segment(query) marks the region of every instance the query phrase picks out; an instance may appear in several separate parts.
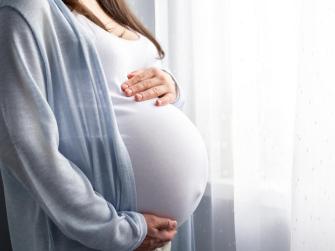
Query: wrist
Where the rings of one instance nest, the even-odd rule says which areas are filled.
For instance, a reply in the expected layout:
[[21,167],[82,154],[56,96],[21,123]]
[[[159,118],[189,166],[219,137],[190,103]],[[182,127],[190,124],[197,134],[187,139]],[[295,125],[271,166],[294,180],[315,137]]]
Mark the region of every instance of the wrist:
[[173,84],[173,88],[175,95],[175,100],[171,103],[175,103],[178,99],[180,95],[179,92],[179,88],[177,82],[174,77],[171,73],[164,69],[161,69],[166,73],[167,73],[170,79],[171,83],[172,86]]

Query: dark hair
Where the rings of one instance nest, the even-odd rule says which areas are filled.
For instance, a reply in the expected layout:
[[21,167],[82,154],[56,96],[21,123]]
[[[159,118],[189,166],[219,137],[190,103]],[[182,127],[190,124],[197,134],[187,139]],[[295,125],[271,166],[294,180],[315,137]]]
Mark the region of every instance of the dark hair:
[[[154,44],[157,49],[160,59],[163,59],[165,55],[164,51],[159,43],[151,33],[133,13],[128,6],[125,0],[97,0],[97,1],[104,11],[115,21],[121,25],[130,27],[132,29],[140,33],[145,36]],[[84,15],[92,21],[101,27],[106,30],[104,24],[85,6],[78,1],[80,0],[62,0],[70,9],[75,10]]]

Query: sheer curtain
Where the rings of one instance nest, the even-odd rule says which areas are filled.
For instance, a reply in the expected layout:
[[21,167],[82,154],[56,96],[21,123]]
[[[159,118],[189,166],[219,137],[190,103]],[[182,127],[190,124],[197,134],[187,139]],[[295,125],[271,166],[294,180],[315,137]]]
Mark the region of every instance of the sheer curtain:
[[[168,55],[166,62],[175,75],[185,94],[186,100],[184,112],[196,125],[200,131],[206,143],[209,155],[210,165],[210,178],[204,197],[193,217],[193,225],[187,227],[187,235],[193,238],[192,245],[180,247],[184,239],[177,239],[174,244],[174,250],[182,251],[193,250],[216,250],[234,250],[234,229],[232,172],[231,119],[231,75],[229,50],[230,42],[223,31],[229,29],[228,22],[227,2],[219,0],[209,2],[197,1],[162,0],[155,2],[156,17],[155,24],[156,36],[166,50]],[[185,234],[186,230],[182,229],[179,233]]]
[[205,196],[187,229],[191,244],[187,249],[175,248],[175,250],[224,251],[228,250],[247,251],[330,251],[335,250],[335,219],[334,215],[335,205],[335,131],[335,2],[330,0],[284,0],[280,1],[258,0],[213,0],[209,1],[189,0],[156,0],[155,5],[155,33],[168,53],[167,63],[175,74],[186,94],[187,100],[185,112],[199,128],[206,142],[209,151],[211,172],[209,184]]
[[261,0],[255,1],[236,0],[230,1],[231,31],[229,36],[231,41],[232,107],[234,190],[236,250],[284,251],[288,250],[301,251],[318,250],[322,251],[335,250],[335,241],[332,235],[335,229],[334,213],[335,201],[334,193],[335,187],[334,179],[335,175],[333,154],[335,143],[334,137],[335,73],[335,33],[333,27],[335,23],[335,2],[327,0],[293,0],[271,1]]

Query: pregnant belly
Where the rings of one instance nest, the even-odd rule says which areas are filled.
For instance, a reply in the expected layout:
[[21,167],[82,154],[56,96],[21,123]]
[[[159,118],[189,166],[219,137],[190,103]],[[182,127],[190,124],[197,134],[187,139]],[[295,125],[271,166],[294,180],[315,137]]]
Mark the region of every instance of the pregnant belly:
[[138,210],[143,213],[151,213],[159,216],[172,218],[177,220],[179,226],[192,214],[198,205],[205,189],[208,173],[208,158],[206,148],[201,136],[197,129],[187,117],[179,109],[172,105],[158,107],[153,105],[153,101],[138,102],[129,101],[123,108],[115,107],[115,112],[120,132],[129,153],[131,159],[134,172],[137,192]]

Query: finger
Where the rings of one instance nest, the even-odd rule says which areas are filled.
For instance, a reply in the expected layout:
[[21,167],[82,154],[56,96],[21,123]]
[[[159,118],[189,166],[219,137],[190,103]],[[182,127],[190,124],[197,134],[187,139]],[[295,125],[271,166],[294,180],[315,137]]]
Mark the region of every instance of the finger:
[[155,220],[155,225],[154,223],[153,227],[159,230],[176,230],[177,226],[177,221],[171,219],[158,217]]
[[[134,71],[133,71],[127,74],[127,78],[130,79],[138,74],[142,73],[146,70],[144,69],[139,69]],[[120,86],[122,91],[123,90],[124,90],[129,87],[128,84],[129,83],[125,83],[128,81],[126,81]]]
[[157,70],[155,69],[155,70],[151,68],[144,70],[144,71],[137,74],[133,77],[124,82],[123,84],[128,85],[128,87],[129,87],[140,81],[154,77],[157,73]]
[[157,85],[143,92],[137,93],[135,96],[135,100],[138,101],[142,101],[152,99],[160,96],[165,94],[169,92],[169,89],[167,85]]
[[169,104],[175,101],[176,98],[174,94],[172,93],[168,93],[166,94],[160,98],[159,97],[156,101],[156,104],[157,106],[161,106]]
[[140,70],[136,70],[131,72],[127,74],[127,77],[130,78],[134,76],[139,73],[143,72],[145,69],[138,69]]
[[147,233],[148,236],[152,238],[157,238],[159,230],[158,229],[153,227],[149,227]]
[[145,91],[157,85],[160,85],[161,83],[161,81],[157,78],[150,78],[152,79],[147,79],[139,82],[132,86],[124,90],[127,96],[132,96],[141,91]]
[[157,237],[155,237],[161,241],[166,242],[167,242],[172,240],[176,234],[177,232],[177,230],[172,230],[168,231],[166,230],[162,230],[157,233]]
[[149,68],[142,68],[138,69],[128,73],[127,76],[131,75],[135,75],[148,69]]

